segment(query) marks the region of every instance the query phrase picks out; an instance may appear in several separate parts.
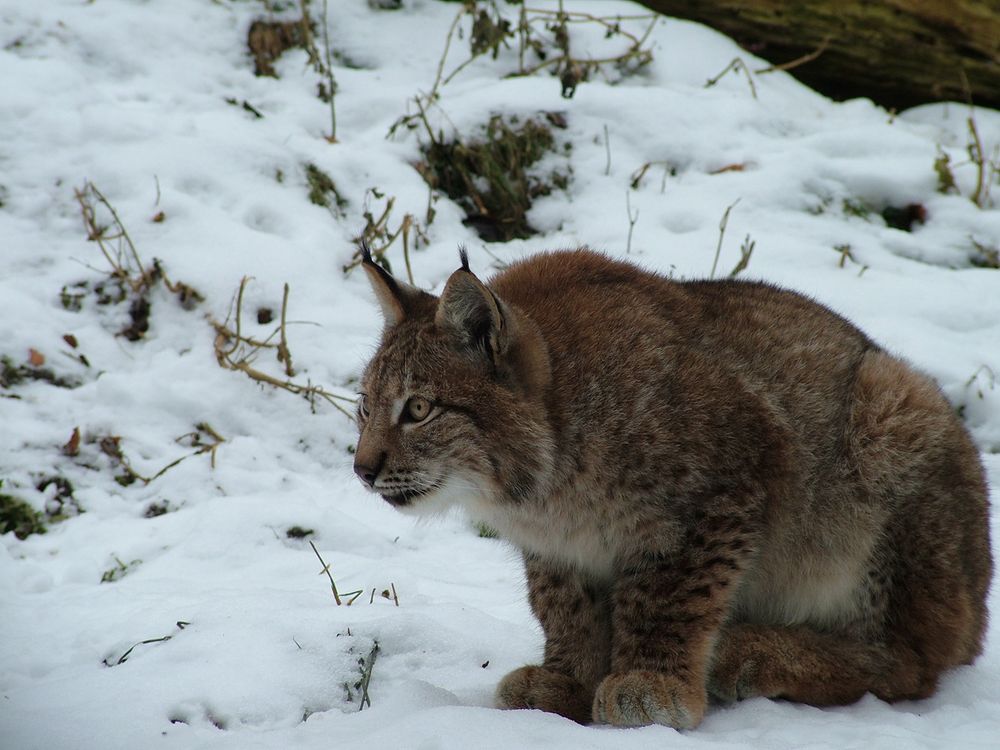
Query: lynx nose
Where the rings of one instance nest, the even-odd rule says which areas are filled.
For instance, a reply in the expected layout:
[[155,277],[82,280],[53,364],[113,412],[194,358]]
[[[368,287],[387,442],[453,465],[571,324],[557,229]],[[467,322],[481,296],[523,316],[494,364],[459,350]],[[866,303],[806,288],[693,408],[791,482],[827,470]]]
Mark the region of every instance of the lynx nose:
[[386,454],[384,453],[379,456],[377,465],[373,467],[361,462],[358,458],[355,459],[354,466],[354,470],[358,477],[369,487],[373,487],[379,473],[385,462]]

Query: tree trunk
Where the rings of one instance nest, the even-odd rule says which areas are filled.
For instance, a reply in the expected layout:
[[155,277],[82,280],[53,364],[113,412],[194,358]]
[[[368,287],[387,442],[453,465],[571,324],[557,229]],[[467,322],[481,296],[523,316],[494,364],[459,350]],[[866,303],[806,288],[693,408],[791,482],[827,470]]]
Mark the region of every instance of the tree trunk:
[[954,100],[1000,109],[1000,0],[639,0],[644,6],[667,15],[701,22],[731,37],[746,50],[780,66],[822,49],[817,57],[792,68],[789,72],[808,86],[836,100],[865,96],[887,108],[900,109],[929,102]]

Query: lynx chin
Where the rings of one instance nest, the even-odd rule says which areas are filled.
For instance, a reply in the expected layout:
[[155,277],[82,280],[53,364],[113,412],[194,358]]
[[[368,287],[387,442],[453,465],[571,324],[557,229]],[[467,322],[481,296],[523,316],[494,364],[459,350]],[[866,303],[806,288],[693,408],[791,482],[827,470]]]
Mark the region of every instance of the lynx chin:
[[358,411],[360,434],[353,468],[364,484],[398,509],[423,514],[456,502],[523,552],[531,606],[545,633],[544,661],[508,673],[495,692],[499,708],[541,708],[581,722],[696,728],[710,702],[764,696],[820,705],[849,704],[868,692],[888,701],[929,697],[946,669],[972,662],[980,654],[987,621],[985,600],[992,573],[986,483],[977,450],[934,382],[882,349],[849,322],[806,297],[762,283],[727,281],[676,282],[587,250],[542,254],[517,263],[484,283],[471,272],[465,252],[439,298],[398,281],[373,262],[366,249],[363,264],[385,318],[381,345],[363,374]]

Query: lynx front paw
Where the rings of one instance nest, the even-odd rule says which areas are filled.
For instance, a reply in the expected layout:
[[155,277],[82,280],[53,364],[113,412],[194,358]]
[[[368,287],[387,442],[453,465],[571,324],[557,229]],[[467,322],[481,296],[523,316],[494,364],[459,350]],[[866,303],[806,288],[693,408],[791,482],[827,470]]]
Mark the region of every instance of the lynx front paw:
[[608,723],[619,726],[639,726],[651,724],[659,724],[681,729],[695,728],[702,720],[707,702],[704,690],[681,681],[672,675],[649,671],[637,670],[609,675],[598,687],[593,706],[593,717],[595,721]]
[[511,672],[502,679],[497,688],[495,698],[497,706],[502,709],[537,709],[558,714],[582,724],[589,723],[591,711],[591,701],[583,686],[572,677],[537,666],[525,666]]

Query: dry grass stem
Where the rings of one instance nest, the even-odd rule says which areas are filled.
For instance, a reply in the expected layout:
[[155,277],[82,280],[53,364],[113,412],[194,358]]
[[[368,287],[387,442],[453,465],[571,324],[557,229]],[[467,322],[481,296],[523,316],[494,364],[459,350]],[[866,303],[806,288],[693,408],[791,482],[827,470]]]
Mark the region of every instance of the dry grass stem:
[[314,543],[310,540],[309,544],[323,567],[322,568],[319,575],[326,574],[330,582],[332,592],[337,605],[340,606],[342,603],[335,581],[330,572],[328,563],[327,565],[323,559]]
[[604,140],[606,155],[605,176],[609,176],[611,168],[611,155],[609,133],[607,125],[605,123],[603,127],[604,135]]
[[[120,665],[127,661],[133,650],[139,646],[169,641],[173,638],[175,634],[171,634],[162,637],[147,639],[136,643],[126,651],[116,660],[112,661],[107,658],[103,660],[104,666],[111,667]],[[178,630],[182,630],[192,623],[184,621],[177,621],[176,626]]]
[[330,571],[330,566],[324,560],[320,554],[314,543],[310,540],[309,544],[323,567],[319,573],[319,575],[325,574],[329,579],[333,596],[338,606],[344,605],[349,606],[363,593],[363,589],[349,592],[342,597],[338,590],[334,579]]
[[331,133],[328,139],[331,143],[337,143],[337,126],[335,100],[337,85],[333,75],[332,66],[332,60],[329,36],[328,13],[328,0],[323,0],[322,20],[324,53],[324,70],[327,80],[327,89],[326,94],[329,99],[331,126]]
[[988,157],[979,134],[975,118],[971,115],[966,119],[970,138],[967,149],[971,163],[976,167],[976,184],[970,198],[979,208],[986,208],[990,203],[990,192],[991,186],[1000,171],[1000,144],[995,148],[992,158]]
[[639,211],[637,208],[634,215],[633,215],[630,204],[630,190],[626,189],[625,193],[626,197],[626,207],[629,224],[626,248],[626,254],[630,254],[631,245],[634,227],[637,222],[639,215]]
[[710,274],[710,278],[714,278],[721,251],[721,248],[730,213],[733,208],[740,202],[739,198],[728,206],[725,210],[720,221],[719,228],[719,236],[712,266]]
[[[980,375],[984,374],[988,388],[992,391],[995,387],[997,382],[997,376],[994,370],[985,363],[975,370],[971,377],[966,381],[965,386],[966,390],[970,387],[979,379]],[[982,397],[982,391],[980,391],[978,396]]]
[[730,278],[734,278],[741,272],[747,268],[755,246],[755,241],[751,239],[749,233],[745,238],[740,248],[741,258],[730,273]]
[[380,649],[378,641],[374,641],[371,649],[367,657],[361,659],[362,676],[360,682],[361,698],[359,707],[359,711],[371,706],[371,702],[368,690],[376,657]]

